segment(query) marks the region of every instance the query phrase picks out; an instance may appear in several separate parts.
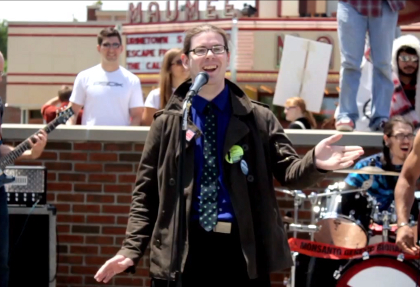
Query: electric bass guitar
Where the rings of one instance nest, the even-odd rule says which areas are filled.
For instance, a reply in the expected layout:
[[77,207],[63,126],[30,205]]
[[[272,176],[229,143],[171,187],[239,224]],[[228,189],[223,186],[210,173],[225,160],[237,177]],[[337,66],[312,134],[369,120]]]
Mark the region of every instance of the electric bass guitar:
[[17,146],[9,153],[0,159],[0,187],[6,184],[13,182],[15,179],[15,177],[6,175],[4,171],[6,167],[14,163],[16,159],[22,155],[25,151],[31,149],[30,141],[35,142],[36,141],[34,137],[37,134],[43,129],[47,134],[53,131],[58,126],[66,123],[69,118],[74,115],[74,113],[71,107],[69,107],[57,113],[57,117],[47,125],[43,128],[28,138]]

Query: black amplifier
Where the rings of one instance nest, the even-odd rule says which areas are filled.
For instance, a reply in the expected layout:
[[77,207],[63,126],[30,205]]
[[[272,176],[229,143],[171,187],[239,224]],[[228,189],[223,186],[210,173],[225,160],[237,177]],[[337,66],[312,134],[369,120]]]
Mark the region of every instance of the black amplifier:
[[6,166],[4,173],[8,176],[16,177],[14,181],[4,185],[7,195],[8,205],[14,205],[32,207],[37,201],[39,205],[46,205],[47,187],[47,172],[46,167],[42,166]]

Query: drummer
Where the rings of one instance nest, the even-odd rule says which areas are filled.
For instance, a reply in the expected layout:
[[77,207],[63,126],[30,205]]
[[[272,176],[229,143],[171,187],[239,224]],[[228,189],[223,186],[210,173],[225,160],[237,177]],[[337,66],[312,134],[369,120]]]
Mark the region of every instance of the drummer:
[[[373,164],[377,167],[386,171],[401,172],[402,167],[412,148],[415,135],[412,123],[406,120],[401,116],[395,116],[388,121],[384,126],[383,147],[383,151],[360,160],[356,164],[354,169],[360,169],[369,166]],[[373,180],[371,185],[367,192],[374,197],[379,205],[379,211],[388,210],[394,201],[394,192],[398,177],[386,175],[376,175],[350,173],[345,180],[347,187],[346,189],[359,188],[373,176]],[[366,198],[357,196],[353,193],[342,195],[342,208],[341,213],[348,216],[353,209],[356,220],[360,220],[364,227],[368,229],[370,218],[370,210],[367,209],[367,203]]]

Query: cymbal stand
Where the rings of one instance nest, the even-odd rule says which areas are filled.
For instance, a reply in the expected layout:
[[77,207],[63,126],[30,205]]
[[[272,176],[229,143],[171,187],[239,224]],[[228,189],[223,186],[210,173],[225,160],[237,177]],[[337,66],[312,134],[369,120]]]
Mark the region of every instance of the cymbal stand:
[[[278,189],[276,188],[275,190],[283,193],[288,194],[294,197],[294,223],[298,223],[298,209],[301,204],[302,204],[302,200],[306,198],[306,196],[302,191],[298,190],[290,190]],[[299,253],[297,252],[293,252],[292,250],[292,259],[294,264],[291,268],[291,276],[290,280],[288,280],[290,284],[286,285],[289,287],[295,287],[295,283],[296,263],[296,258]],[[293,230],[293,237],[296,238],[297,236],[297,230]],[[289,225],[293,225],[295,224],[291,224]]]
[[[317,193],[315,192],[311,192],[310,196],[308,196],[308,199],[310,199],[311,207],[311,225],[315,225],[316,224],[315,219],[315,213],[320,213],[320,210],[319,210],[316,212],[315,209],[316,207],[320,208],[318,207],[320,206],[316,206],[317,198]],[[310,232],[310,240],[313,241],[314,241],[314,232]]]
[[[294,200],[294,223],[296,224],[298,221],[298,211],[299,207],[302,203],[302,198],[306,198],[306,196],[303,192],[299,190],[294,190],[296,191],[291,191],[293,192]],[[297,231],[294,231],[293,233],[293,237],[296,238],[297,236]]]
[[[298,221],[298,209],[301,204],[302,204],[302,200],[306,198],[306,195],[300,190],[287,190],[283,189],[275,188],[275,190],[292,196],[294,197],[294,223],[296,224]],[[296,238],[297,234],[296,230],[295,232],[294,230],[293,237]]]
[[383,231],[382,238],[383,236],[383,242],[388,242],[388,239],[390,227],[390,213],[387,211],[383,211],[382,213]]
[[326,193],[318,194],[314,192],[313,192],[308,196],[308,200],[309,199],[315,198],[324,197],[335,195],[340,195],[349,193],[360,192],[366,190],[363,188],[360,188],[356,189],[343,191],[339,191]]

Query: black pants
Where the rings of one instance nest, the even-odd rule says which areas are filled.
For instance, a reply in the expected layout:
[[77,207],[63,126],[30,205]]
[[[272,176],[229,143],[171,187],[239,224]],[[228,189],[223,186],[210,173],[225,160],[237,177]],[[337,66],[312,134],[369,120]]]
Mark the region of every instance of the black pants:
[[[227,234],[210,232],[206,232],[198,223],[193,222],[189,229],[189,250],[187,259],[182,277],[182,287],[234,287],[238,286],[245,287],[271,287],[269,274],[260,277],[251,281],[248,276],[246,263],[241,248],[237,225],[233,224],[231,233]],[[167,281],[154,279],[152,277],[152,287],[167,287]],[[170,287],[176,286],[174,282],[171,282]]]

